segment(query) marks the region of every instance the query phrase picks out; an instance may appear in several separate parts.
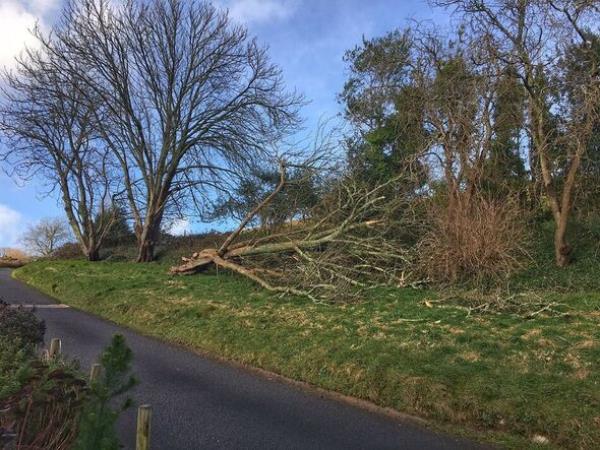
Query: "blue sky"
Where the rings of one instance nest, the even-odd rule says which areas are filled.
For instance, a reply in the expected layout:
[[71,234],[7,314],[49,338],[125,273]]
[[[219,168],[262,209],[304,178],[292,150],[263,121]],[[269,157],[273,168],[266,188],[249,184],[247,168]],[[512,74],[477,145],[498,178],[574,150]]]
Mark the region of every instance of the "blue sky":
[[[252,34],[269,47],[272,60],[281,66],[287,85],[304,94],[309,103],[302,111],[308,132],[322,119],[334,118],[341,111],[335,96],[340,92],[347,74],[342,58],[346,50],[361,42],[362,36],[369,37],[381,35],[390,30],[408,25],[411,20],[447,23],[444,12],[432,10],[424,0],[216,0],[215,5],[228,8],[233,19],[246,24]],[[45,217],[63,216],[56,195],[46,196],[43,180],[35,179],[18,182],[0,173],[0,247],[15,246],[26,225]],[[0,64],[10,65],[15,54],[27,43],[31,43],[28,31],[37,20],[43,28],[49,29],[61,6],[61,0],[0,0]],[[179,232],[190,228],[197,230],[207,226],[200,224],[190,224],[184,221],[176,226]]]

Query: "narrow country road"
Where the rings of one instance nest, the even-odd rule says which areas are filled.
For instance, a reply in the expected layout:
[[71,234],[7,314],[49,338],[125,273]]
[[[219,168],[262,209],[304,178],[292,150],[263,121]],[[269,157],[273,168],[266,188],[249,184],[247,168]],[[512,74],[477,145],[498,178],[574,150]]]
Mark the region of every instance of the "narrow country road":
[[[135,354],[134,370],[141,383],[132,394],[137,403],[151,403],[154,409],[151,447],[155,450],[236,449],[466,449],[486,448],[478,444],[434,433],[411,423],[403,423],[344,403],[329,399],[277,380],[271,380],[248,371],[202,357],[185,350],[136,333],[75,309],[43,307],[55,303],[52,299],[11,278],[9,269],[0,269],[0,297],[9,303],[39,305],[36,314],[45,320],[47,327],[46,338],[61,337],[65,354],[81,361],[82,368],[86,370],[115,333],[122,333]],[[119,431],[126,449],[134,448],[135,410],[131,409],[119,420]]]

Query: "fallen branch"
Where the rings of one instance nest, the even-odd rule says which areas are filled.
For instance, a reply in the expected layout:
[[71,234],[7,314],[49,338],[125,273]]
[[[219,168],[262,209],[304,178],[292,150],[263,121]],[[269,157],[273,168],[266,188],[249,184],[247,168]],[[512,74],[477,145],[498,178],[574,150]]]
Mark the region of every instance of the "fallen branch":
[[410,264],[411,256],[394,239],[394,216],[399,215],[401,203],[396,199],[390,201],[384,194],[391,182],[371,189],[363,187],[348,180],[340,185],[309,218],[292,229],[257,238],[250,238],[237,242],[245,229],[262,210],[267,207],[286,184],[285,164],[281,162],[279,183],[269,195],[247,214],[237,227],[218,248],[205,249],[193,254],[191,258],[182,258],[182,264],[171,268],[171,274],[195,274],[211,267],[224,268],[252,280],[268,291],[289,295],[305,296],[314,301],[350,296],[377,284],[391,284],[404,285],[408,282],[406,266]]

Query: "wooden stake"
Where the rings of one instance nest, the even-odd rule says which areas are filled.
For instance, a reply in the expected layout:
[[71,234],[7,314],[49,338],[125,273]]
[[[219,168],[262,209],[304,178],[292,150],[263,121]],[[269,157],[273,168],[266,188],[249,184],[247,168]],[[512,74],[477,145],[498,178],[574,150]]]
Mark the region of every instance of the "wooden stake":
[[100,374],[101,370],[101,365],[97,363],[96,363],[91,366],[91,368],[89,378],[90,383],[96,381]]
[[51,341],[49,351],[49,356],[50,358],[54,358],[60,355],[61,353],[62,343],[61,345],[61,340],[57,338],[53,338]]
[[141,405],[138,409],[137,423],[136,444],[136,450],[150,450],[150,439],[151,425],[152,409],[150,405]]

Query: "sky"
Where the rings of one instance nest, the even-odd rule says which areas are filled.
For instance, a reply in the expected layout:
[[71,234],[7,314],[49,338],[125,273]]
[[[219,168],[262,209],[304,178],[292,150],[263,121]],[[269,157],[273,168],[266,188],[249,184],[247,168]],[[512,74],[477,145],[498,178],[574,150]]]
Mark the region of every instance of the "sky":
[[[369,38],[382,35],[391,30],[409,25],[411,21],[448,22],[444,12],[432,10],[425,0],[213,0],[215,6],[227,9],[234,20],[246,25],[251,33],[263,44],[268,46],[271,59],[281,67],[287,87],[303,94],[309,103],[302,110],[308,134],[321,120],[333,119],[342,112],[335,96],[342,90],[347,73],[343,58],[344,52],[360,43],[363,37]],[[49,195],[42,179],[18,180],[0,172],[0,247],[18,246],[19,239],[26,227],[44,217],[63,217],[57,195]],[[45,30],[49,30],[60,11],[62,0],[0,0],[0,65],[10,66],[24,46],[34,44],[29,31],[36,23]],[[191,223],[187,220],[181,220],[172,225],[171,232],[178,234],[210,228],[210,224]]]

